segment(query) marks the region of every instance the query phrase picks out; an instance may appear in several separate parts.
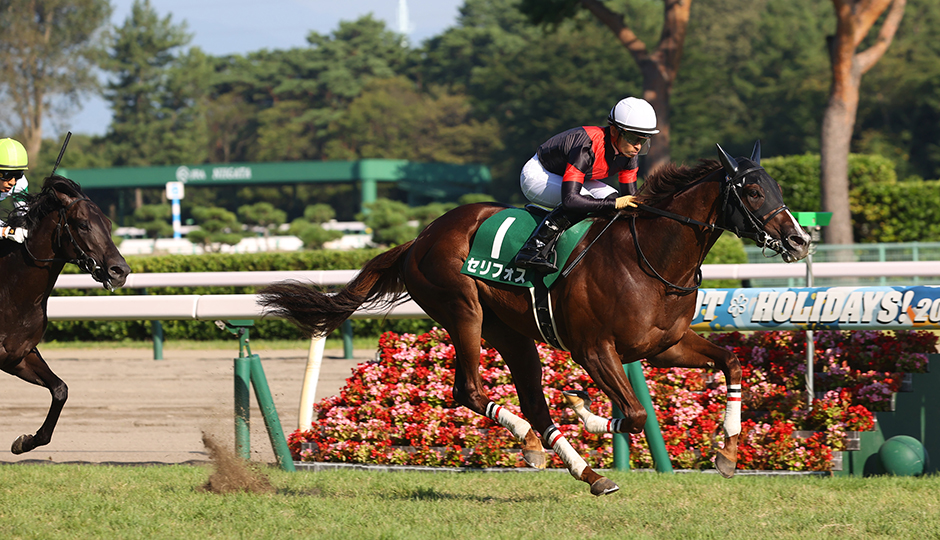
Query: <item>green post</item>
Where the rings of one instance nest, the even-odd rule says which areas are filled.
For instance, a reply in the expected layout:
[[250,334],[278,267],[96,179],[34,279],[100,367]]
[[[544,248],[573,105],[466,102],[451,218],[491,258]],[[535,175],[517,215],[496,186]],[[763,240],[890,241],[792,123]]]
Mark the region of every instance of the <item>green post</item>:
[[341,333],[343,342],[344,354],[344,359],[353,359],[354,355],[353,348],[353,333],[351,320],[347,320],[342,323],[341,328]]
[[262,366],[260,357],[256,354],[250,356],[251,381],[255,390],[255,394],[265,422],[271,443],[280,467],[285,471],[292,472],[296,471],[284,434]]
[[250,460],[250,401],[249,388],[251,376],[251,364],[249,358],[241,356],[234,359],[234,403],[235,425],[235,448],[237,456],[246,460]]
[[370,211],[365,205],[376,202],[377,196],[377,180],[374,178],[369,178],[363,177],[361,180],[361,211],[367,215]]
[[229,321],[216,321],[216,325],[239,337],[239,357],[234,359],[235,385],[235,425],[236,453],[241,459],[250,460],[250,406],[249,385],[253,385],[275,454],[281,468],[289,472],[296,471],[264,373],[259,355],[250,353],[249,327],[254,325],[254,320],[231,320]]
[[157,320],[152,320],[151,323],[153,343],[153,348],[154,360],[163,360],[163,347],[164,335],[161,321]]
[[633,362],[623,366],[636,396],[647,412],[647,418],[644,428],[645,434],[657,472],[668,473],[673,473],[670,459],[664,443],[656,414],[642,369],[640,362]]
[[[630,452],[628,435],[623,433],[612,433],[613,455],[613,469],[620,471],[629,471],[630,467],[629,460]],[[624,418],[624,414],[616,404],[612,404],[613,410],[612,418]]]

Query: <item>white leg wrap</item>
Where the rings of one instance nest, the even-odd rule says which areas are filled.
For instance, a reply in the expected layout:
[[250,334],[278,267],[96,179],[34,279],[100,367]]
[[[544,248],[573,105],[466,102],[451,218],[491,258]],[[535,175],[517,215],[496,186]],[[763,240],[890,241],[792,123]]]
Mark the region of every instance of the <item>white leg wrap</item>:
[[586,430],[590,433],[596,434],[611,433],[621,433],[621,427],[623,423],[623,419],[607,419],[599,416],[593,413],[582,403],[571,407],[582,421]]
[[492,419],[511,431],[515,438],[519,441],[524,441],[525,437],[531,428],[530,424],[502,407],[492,402],[488,402],[486,409],[486,416]]
[[731,437],[739,434],[741,430],[742,392],[741,385],[728,385],[727,390],[727,399],[724,423],[724,429],[727,436]]
[[560,457],[567,467],[571,475],[576,479],[580,480],[582,473],[587,466],[587,464],[564,437],[560,430],[553,424],[547,428],[543,434],[543,441],[553,448],[556,454]]

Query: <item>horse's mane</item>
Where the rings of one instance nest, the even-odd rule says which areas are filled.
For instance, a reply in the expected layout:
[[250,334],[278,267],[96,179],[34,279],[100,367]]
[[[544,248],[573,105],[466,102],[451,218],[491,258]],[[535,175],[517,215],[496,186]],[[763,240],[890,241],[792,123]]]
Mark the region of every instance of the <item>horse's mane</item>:
[[54,175],[46,178],[40,192],[35,194],[27,194],[21,199],[26,203],[23,207],[12,210],[5,219],[6,223],[13,227],[23,227],[27,229],[31,229],[38,225],[41,219],[53,211],[58,210],[61,206],[61,202],[55,194],[56,191],[74,198],[86,197],[78,184],[72,180],[58,175]]
[[687,185],[704,177],[722,167],[717,160],[709,159],[701,159],[695,167],[685,166],[679,166],[669,163],[664,165],[658,169],[646,179],[644,184],[637,194],[637,201],[646,204],[653,204],[674,194]]

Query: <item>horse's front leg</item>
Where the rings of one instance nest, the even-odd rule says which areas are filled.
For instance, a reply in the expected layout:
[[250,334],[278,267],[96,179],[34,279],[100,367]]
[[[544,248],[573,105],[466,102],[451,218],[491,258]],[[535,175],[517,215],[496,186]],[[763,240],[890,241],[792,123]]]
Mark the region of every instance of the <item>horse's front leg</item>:
[[662,353],[647,359],[650,364],[656,367],[675,367],[707,369],[717,367],[723,372],[726,382],[727,400],[723,426],[725,434],[724,447],[717,450],[715,465],[721,475],[727,478],[733,477],[736,466],[738,441],[741,429],[742,370],[738,358],[730,352],[710,342],[689,329],[680,341]]
[[67,385],[53,373],[39,353],[34,347],[21,361],[10,369],[4,370],[30,383],[49,388],[52,398],[52,402],[44,423],[34,435],[25,434],[18,437],[13,443],[11,448],[12,454],[22,454],[49,443],[63,407],[67,399],[68,393]]

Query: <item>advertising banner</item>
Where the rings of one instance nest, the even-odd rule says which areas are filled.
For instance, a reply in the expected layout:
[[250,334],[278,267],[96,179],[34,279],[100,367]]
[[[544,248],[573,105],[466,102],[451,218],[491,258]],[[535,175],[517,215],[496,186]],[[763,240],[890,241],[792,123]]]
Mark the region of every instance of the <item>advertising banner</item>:
[[933,329],[940,328],[940,287],[925,286],[844,287],[710,289],[700,289],[697,294],[696,314],[691,327],[698,331],[768,330],[856,330]]

